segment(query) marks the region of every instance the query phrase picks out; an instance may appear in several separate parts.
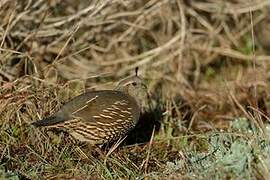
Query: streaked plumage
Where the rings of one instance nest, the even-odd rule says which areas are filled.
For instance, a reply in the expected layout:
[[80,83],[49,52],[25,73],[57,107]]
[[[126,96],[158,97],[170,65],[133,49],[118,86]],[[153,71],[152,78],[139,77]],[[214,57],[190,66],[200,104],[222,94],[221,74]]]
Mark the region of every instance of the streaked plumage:
[[120,81],[116,89],[114,90],[104,90],[88,92],[78,96],[72,99],[61,107],[60,110],[51,116],[42,120],[32,123],[36,127],[42,126],[53,127],[65,130],[77,139],[81,141],[87,141],[93,144],[101,144],[118,139],[123,136],[129,131],[135,127],[139,119],[140,113],[141,103],[147,95],[146,89],[142,79],[136,75]]

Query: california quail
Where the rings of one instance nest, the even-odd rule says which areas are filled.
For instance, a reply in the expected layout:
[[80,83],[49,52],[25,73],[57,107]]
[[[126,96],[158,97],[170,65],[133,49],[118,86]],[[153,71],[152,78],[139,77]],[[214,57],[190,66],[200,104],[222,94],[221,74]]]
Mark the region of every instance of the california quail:
[[119,82],[115,90],[103,90],[87,92],[72,99],[61,107],[60,110],[51,116],[42,120],[34,122],[31,124],[37,127],[44,126],[58,128],[66,131],[78,140],[90,142],[92,144],[103,144],[118,139],[122,137],[135,127],[139,119],[141,106],[147,95],[147,90],[142,78],[137,75],[137,68],[136,70],[136,75],[124,79]]

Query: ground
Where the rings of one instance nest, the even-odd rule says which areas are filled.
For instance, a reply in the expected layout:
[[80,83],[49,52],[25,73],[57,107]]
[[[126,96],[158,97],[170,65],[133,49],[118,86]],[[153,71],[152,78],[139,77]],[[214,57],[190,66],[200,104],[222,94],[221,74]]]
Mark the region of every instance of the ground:
[[[0,159],[0,177],[4,179],[203,179],[269,179],[270,161],[269,123],[270,107],[270,58],[267,45],[268,39],[269,0],[244,1],[240,0],[217,1],[155,0],[74,1],[70,0],[63,1],[57,0],[22,1],[2,0],[0,4]],[[121,144],[100,147],[93,147],[86,143],[78,142],[66,133],[58,130],[45,128],[34,128],[30,123],[49,115],[58,110],[62,104],[71,98],[84,92],[100,89],[113,89],[119,80],[134,73],[135,67],[139,67],[139,74],[145,79],[150,96],[149,105],[144,111],[137,126]]]

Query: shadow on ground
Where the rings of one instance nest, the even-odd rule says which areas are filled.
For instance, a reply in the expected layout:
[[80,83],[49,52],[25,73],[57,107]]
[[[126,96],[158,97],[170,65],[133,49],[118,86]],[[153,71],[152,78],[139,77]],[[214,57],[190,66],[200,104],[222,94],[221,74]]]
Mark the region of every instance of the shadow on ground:
[[158,132],[160,128],[160,122],[162,118],[162,111],[160,107],[156,107],[156,108],[142,114],[137,125],[129,134],[123,143],[123,145],[129,145],[142,143],[149,142],[151,138],[153,131],[154,127],[155,128],[155,132]]

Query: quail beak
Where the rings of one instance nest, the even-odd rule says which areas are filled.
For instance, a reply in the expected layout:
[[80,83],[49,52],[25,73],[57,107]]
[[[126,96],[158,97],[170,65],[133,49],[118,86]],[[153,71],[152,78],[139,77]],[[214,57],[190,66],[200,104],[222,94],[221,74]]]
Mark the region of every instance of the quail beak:
[[147,98],[150,99],[150,93],[148,92],[148,88],[146,84],[142,83],[142,86],[145,91],[146,89]]
[[146,84],[142,83],[142,87],[145,89],[148,89]]

